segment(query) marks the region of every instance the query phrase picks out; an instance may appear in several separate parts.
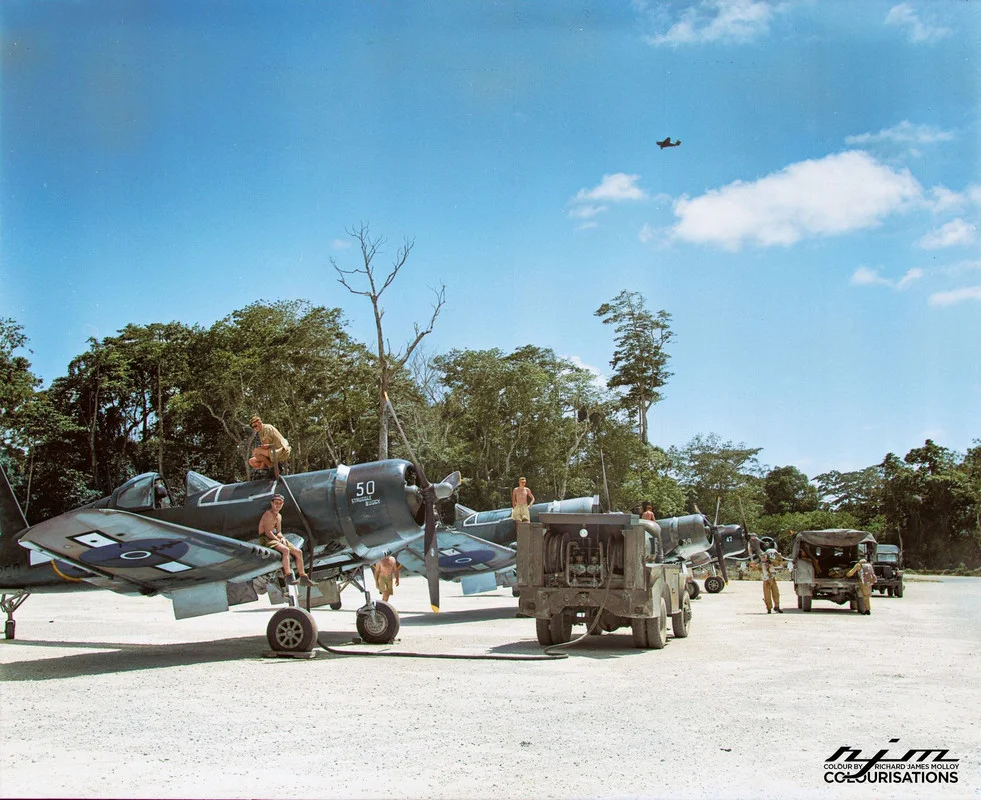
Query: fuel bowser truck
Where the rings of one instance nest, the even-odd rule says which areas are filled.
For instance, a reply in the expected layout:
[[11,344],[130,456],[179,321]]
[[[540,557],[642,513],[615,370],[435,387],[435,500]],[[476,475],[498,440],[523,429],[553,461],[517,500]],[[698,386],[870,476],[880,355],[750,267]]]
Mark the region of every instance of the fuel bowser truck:
[[595,634],[630,626],[635,648],[660,649],[666,644],[669,617],[676,639],[689,636],[692,606],[686,586],[691,574],[684,562],[664,563],[659,524],[624,513],[587,514],[543,513],[537,523],[517,523],[517,579],[520,614],[535,618],[538,641],[546,647],[571,641],[573,625],[586,625],[589,632]]

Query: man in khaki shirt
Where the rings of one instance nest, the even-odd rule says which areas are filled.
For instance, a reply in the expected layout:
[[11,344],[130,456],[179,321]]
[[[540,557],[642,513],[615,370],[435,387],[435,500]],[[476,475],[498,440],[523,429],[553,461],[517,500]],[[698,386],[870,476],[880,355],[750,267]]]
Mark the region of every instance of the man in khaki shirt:
[[264,424],[259,416],[253,416],[250,421],[250,427],[259,434],[260,446],[254,449],[252,456],[249,460],[249,464],[256,469],[268,469],[288,461],[291,450],[288,440],[272,425]]

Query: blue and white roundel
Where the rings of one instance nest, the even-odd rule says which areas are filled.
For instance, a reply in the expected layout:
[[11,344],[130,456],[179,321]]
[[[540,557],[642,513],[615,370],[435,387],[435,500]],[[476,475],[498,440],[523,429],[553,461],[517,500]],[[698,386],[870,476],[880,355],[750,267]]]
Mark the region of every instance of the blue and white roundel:
[[455,550],[440,553],[439,564],[440,568],[449,570],[473,568],[476,565],[484,565],[494,560],[495,556],[494,551],[486,549],[475,549],[464,552]]
[[167,562],[175,561],[187,553],[189,546],[186,542],[176,539],[155,538],[129,542],[120,542],[94,548],[85,552],[80,556],[80,560],[86,563],[107,568],[132,568],[155,567]]

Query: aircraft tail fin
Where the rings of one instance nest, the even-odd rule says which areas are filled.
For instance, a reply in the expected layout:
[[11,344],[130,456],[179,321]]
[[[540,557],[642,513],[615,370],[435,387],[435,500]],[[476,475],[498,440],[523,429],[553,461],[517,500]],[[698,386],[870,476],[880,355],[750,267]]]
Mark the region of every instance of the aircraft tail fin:
[[28,527],[26,519],[13,492],[5,471],[0,464],[0,562],[5,564],[14,563],[29,563],[30,553],[16,542],[15,536]]
[[457,503],[455,506],[455,521],[458,525],[463,520],[477,513],[476,511],[461,504]]

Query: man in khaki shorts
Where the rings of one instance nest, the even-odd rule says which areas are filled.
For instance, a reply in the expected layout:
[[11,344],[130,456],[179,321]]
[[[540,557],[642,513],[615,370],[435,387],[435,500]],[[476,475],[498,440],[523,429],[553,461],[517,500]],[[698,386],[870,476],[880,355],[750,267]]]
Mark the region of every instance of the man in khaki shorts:
[[257,469],[267,469],[276,467],[278,472],[278,465],[285,462],[289,459],[291,448],[287,439],[272,425],[264,424],[259,416],[253,416],[250,420],[250,427],[259,434],[260,446],[254,449],[248,464]]
[[399,574],[400,566],[392,555],[389,555],[372,565],[377,590],[382,593],[382,601],[387,602],[393,592],[393,579],[395,587],[399,585]]
[[281,532],[282,526],[281,510],[284,504],[284,497],[278,493],[270,500],[270,508],[265,511],[260,519],[258,529],[260,545],[276,550],[281,554],[283,571],[286,582],[291,585],[296,584],[297,580],[292,571],[290,557],[296,561],[300,585],[310,587],[316,584],[306,575],[301,551],[285,538]]
[[526,486],[526,477],[520,477],[518,481],[519,485],[512,490],[512,510],[511,519],[518,521],[530,522],[529,506],[536,502],[531,489]]

